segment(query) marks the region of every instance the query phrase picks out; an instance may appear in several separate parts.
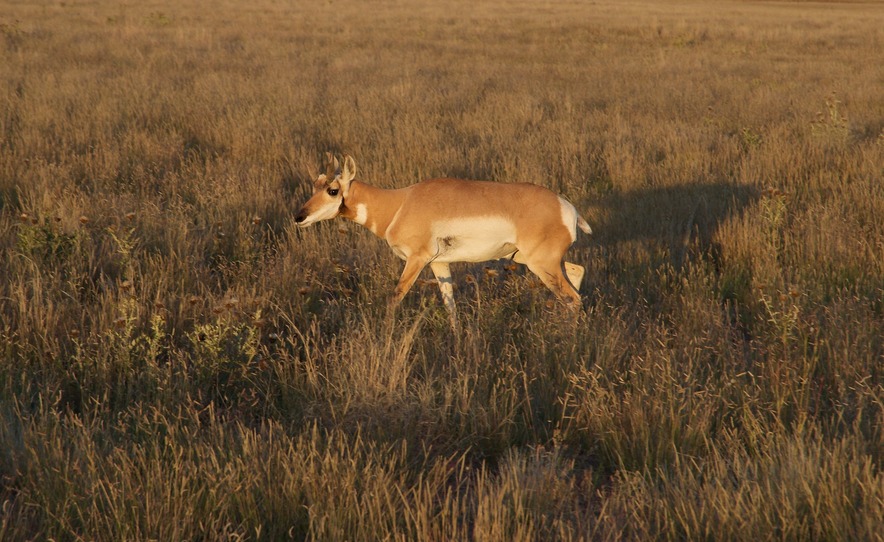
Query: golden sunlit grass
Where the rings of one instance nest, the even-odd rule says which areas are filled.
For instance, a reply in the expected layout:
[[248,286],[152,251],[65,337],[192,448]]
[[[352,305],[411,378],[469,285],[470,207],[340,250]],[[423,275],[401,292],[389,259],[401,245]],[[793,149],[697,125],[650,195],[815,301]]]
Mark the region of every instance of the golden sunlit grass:
[[[822,2],[621,3],[447,2],[164,2],[1,2],[0,27],[0,540],[326,539],[330,540],[880,539],[884,507],[884,108],[880,51],[884,50],[884,16],[874,3]],[[568,258],[586,267],[582,311],[572,316],[521,269],[499,262],[455,269],[461,336],[455,341],[435,285],[427,274],[392,319],[385,307],[402,265],[382,242],[354,224],[326,223],[300,231],[291,222],[328,150],[355,156],[362,180],[390,188],[437,175],[541,184],[566,195],[590,222],[595,235],[578,239]]]

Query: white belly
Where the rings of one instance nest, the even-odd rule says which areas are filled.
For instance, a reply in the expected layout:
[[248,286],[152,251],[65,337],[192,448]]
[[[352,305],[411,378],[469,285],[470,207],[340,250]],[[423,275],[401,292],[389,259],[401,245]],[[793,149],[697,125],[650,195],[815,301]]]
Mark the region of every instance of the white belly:
[[511,221],[501,217],[475,217],[432,222],[431,229],[432,237],[431,244],[435,243],[435,261],[444,262],[480,262],[502,258],[516,252],[516,227]]

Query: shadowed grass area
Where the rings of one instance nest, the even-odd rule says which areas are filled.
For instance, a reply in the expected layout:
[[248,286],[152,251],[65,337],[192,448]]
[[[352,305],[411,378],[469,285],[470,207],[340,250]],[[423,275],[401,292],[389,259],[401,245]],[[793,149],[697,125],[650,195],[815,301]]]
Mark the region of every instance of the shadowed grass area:
[[[884,502],[884,178],[884,109],[880,65],[884,20],[872,3],[453,3],[337,2],[306,6],[274,2],[168,3],[4,3],[0,13],[0,363],[0,540],[119,540],[344,540],[880,539]],[[388,188],[439,175],[542,184],[572,200],[595,231],[572,246],[568,259],[586,267],[581,310],[568,314],[529,273],[497,263],[453,266],[462,336],[454,338],[435,285],[420,281],[393,318],[385,307],[402,265],[383,242],[353,223],[333,222],[298,231],[292,221],[327,150],[356,157],[361,179]]]

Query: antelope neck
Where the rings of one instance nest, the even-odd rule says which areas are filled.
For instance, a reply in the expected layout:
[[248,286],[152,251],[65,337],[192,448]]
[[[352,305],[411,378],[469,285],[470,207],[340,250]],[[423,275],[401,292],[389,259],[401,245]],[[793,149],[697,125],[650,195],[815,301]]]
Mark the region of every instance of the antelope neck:
[[[361,224],[381,238],[401,205],[403,195],[401,190],[380,188],[354,180],[349,187],[348,196],[343,199],[341,206],[341,216]],[[363,216],[360,216],[360,206],[364,206]]]

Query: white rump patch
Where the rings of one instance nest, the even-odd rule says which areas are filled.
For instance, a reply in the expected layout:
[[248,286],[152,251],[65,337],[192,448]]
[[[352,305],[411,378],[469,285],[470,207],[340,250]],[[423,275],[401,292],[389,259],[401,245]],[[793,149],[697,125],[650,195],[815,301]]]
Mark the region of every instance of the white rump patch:
[[569,202],[563,198],[559,197],[562,222],[569,232],[571,236],[571,242],[573,243],[577,237],[576,231],[577,221],[577,212],[574,206]]

